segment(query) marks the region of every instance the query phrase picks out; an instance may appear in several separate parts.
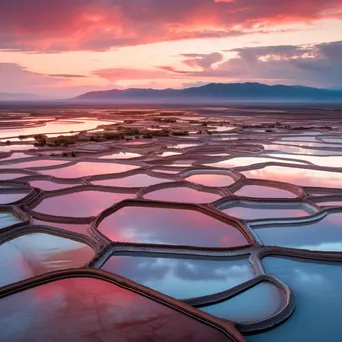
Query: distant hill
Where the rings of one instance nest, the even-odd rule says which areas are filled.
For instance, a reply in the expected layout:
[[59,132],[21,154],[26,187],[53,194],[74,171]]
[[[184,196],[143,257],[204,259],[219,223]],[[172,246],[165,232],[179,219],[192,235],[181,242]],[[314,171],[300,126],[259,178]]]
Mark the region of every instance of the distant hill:
[[199,87],[195,87],[182,89],[166,89],[162,90],[148,89],[140,89],[134,88],[122,90],[96,91],[86,93],[75,98],[74,100],[81,101],[105,101],[144,100],[157,100],[161,101],[166,100],[208,100],[212,99],[223,100],[342,100],[342,91],[338,91],[300,86],[295,86],[275,85],[271,86],[258,83],[230,83],[228,84],[214,83]]
[[35,101],[40,99],[40,97],[39,96],[34,94],[20,93],[1,93],[0,91],[0,101]]

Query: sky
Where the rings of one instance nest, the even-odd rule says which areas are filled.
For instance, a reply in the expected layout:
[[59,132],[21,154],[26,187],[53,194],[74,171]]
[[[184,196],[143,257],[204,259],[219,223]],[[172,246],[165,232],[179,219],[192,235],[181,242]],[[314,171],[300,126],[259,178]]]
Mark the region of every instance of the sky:
[[0,93],[29,93],[51,98],[69,98],[90,91],[136,87],[161,89],[166,88],[180,88],[203,85],[208,83],[257,82],[272,84],[301,85],[335,89],[342,89],[342,0],[0,0]]

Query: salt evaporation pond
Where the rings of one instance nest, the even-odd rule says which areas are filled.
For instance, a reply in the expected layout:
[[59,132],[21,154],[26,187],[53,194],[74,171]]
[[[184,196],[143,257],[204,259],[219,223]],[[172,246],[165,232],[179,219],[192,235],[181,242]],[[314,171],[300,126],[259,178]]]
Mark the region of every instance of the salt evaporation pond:
[[[245,335],[247,341],[340,341],[339,316],[342,300],[340,290],[342,257],[341,212],[342,203],[341,128],[339,109],[310,108],[282,109],[233,107],[181,109],[88,107],[76,108],[30,108],[0,109],[0,251],[1,259],[0,340],[12,341],[31,340],[100,340],[227,341],[246,342],[238,330]],[[55,146],[51,136],[68,135],[70,140],[63,145]],[[48,134],[48,145],[35,144],[33,134]]]

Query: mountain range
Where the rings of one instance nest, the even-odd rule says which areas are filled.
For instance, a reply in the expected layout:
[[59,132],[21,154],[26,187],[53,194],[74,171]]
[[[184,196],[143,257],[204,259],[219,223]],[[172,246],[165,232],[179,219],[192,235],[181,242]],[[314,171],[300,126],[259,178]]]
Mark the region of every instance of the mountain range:
[[332,100],[337,101],[342,100],[342,91],[316,88],[301,86],[271,85],[272,86],[259,83],[231,83],[227,84],[219,83],[212,83],[203,86],[180,89],[165,89],[161,90],[132,88],[123,90],[119,90],[115,89],[106,91],[95,91],[86,93],[73,99],[79,101],[106,101],[110,102],[130,100],[141,101],[147,100],[168,101],[215,100],[307,100]]
[[4,93],[0,92],[0,101],[36,101],[40,99],[40,98],[38,95],[25,93]]

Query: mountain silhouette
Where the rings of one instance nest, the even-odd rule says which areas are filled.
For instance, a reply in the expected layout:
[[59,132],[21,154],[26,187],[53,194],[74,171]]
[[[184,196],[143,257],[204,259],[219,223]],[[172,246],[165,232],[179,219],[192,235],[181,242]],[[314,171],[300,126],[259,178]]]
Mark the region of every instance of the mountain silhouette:
[[219,83],[213,83],[199,87],[194,87],[182,89],[165,89],[161,90],[151,89],[143,89],[133,88],[122,90],[112,89],[114,90],[89,92],[75,98],[74,100],[91,101],[95,101],[100,100],[104,101],[129,100],[147,100],[151,99],[162,100],[197,100],[195,99],[206,100],[214,99],[225,100],[233,99],[240,100],[298,100],[342,100],[342,91],[331,90],[300,86],[272,85],[272,86],[259,83],[231,83],[227,84]]

